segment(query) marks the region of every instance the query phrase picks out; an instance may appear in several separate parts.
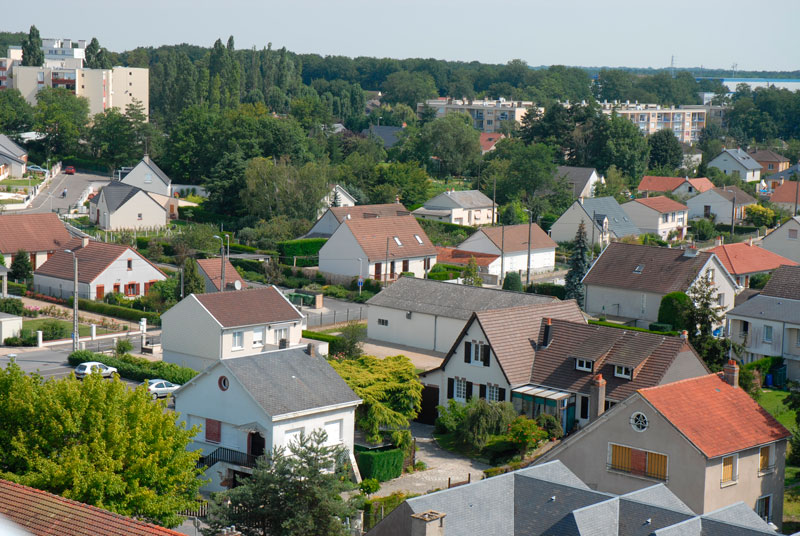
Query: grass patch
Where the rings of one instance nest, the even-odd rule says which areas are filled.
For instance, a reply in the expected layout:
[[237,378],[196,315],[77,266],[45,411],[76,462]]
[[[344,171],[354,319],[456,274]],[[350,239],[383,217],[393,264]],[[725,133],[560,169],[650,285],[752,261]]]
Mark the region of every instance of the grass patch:
[[0,182],[0,186],[11,186],[22,187],[35,186],[41,183],[43,181],[40,179],[31,179],[30,182],[26,179],[7,179]]
[[21,199],[13,199],[3,198],[5,199],[0,199],[0,204],[22,204],[24,201]]
[[[65,326],[71,334],[73,325],[71,321],[62,320],[58,320],[50,318],[38,318],[40,319],[23,320],[23,329],[29,329],[35,332],[36,331],[40,330],[43,323],[56,321]],[[88,325],[79,324],[79,336],[91,336],[91,327]],[[97,335],[113,333],[111,330],[97,326],[96,333]]]
[[783,400],[788,396],[788,392],[776,390],[763,389],[758,401],[765,409],[787,428],[791,430],[795,427],[796,412],[787,408],[783,404]]
[[484,463],[490,463],[485,453],[491,451],[491,447],[496,444],[501,442],[505,442],[509,439],[504,435],[490,435],[488,440],[484,449],[479,451],[464,445],[456,441],[455,433],[448,433],[440,434],[434,433],[434,437],[440,447],[444,449],[459,455],[480,461]]

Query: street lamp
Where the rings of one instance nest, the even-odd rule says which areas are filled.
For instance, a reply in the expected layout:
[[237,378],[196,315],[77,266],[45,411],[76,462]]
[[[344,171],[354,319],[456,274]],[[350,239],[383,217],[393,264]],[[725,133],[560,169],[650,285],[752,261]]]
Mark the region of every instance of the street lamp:
[[[359,280],[362,278],[363,274],[362,267],[362,263],[363,259],[359,257],[358,259],[359,263]],[[362,286],[364,286],[362,284],[358,284],[359,296],[361,295]]]
[[220,240],[221,248],[220,246],[221,256],[221,282],[220,291],[223,292],[225,291],[225,247],[223,238],[218,235],[214,235],[213,238]]
[[78,350],[79,333],[78,326],[78,260],[75,251],[68,249],[64,252],[72,254],[73,258],[74,272],[73,305],[73,352]]
[[526,285],[526,288],[530,283],[530,266],[531,244],[532,217],[533,213],[530,209],[522,209],[529,214],[528,244],[527,257]]

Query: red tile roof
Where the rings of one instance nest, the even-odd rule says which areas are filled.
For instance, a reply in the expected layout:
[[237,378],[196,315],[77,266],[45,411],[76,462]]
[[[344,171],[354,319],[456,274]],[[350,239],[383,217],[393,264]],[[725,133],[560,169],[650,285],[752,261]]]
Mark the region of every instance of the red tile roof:
[[677,188],[687,180],[682,177],[644,176],[640,182],[637,188],[639,192],[670,192]]
[[0,514],[27,531],[37,536],[182,536],[181,533],[131,518],[43,491],[4,480],[0,480]]
[[[431,257],[436,255],[436,249],[414,216],[408,215],[389,218],[367,219],[355,219],[347,220],[343,224],[349,228],[370,262],[386,262],[388,245],[388,260],[405,259],[417,257]],[[395,238],[400,241],[399,246]]]
[[347,219],[382,218],[406,215],[410,213],[403,204],[393,203],[386,204],[364,205],[359,205],[347,207],[331,207],[330,210],[340,223]]
[[664,213],[678,211],[687,211],[689,207],[664,196],[658,196],[656,197],[634,199],[632,202],[636,202],[648,207],[661,213]]
[[249,290],[221,292],[207,294],[193,295],[224,328],[281,322],[298,321],[304,317],[283,297],[281,292],[271,285],[270,287]]
[[500,133],[491,133],[482,132],[480,135],[480,143],[481,149],[484,153],[493,149],[496,143],[498,143],[501,139],[505,138],[505,135]]
[[689,179],[689,183],[700,193],[713,189],[714,185],[708,178],[704,177],[698,177],[700,178]]
[[775,189],[770,198],[770,202],[775,203],[795,203],[800,197],[800,190],[800,182],[796,181],[787,181],[775,188]]
[[466,266],[474,256],[477,266],[488,266],[493,262],[499,258],[499,255],[479,252],[460,250],[453,248],[437,246],[437,262],[447,264],[462,265]]
[[20,250],[28,252],[37,252],[52,251],[64,248],[67,242],[71,240],[71,236],[56,214],[52,213],[42,214],[16,214],[0,216],[0,253],[13,254]]
[[744,243],[736,243],[723,245],[712,248],[706,251],[716,254],[725,267],[731,274],[738,275],[776,270],[781,265],[797,266],[798,263],[762,248]]
[[679,381],[660,386],[638,390],[641,395],[709,459],[736,452],[790,437],[791,433],[742,389],[728,384],[718,374],[710,375]]
[[[478,232],[483,233],[493,242],[499,250],[503,246],[506,253],[526,251],[528,247],[528,232],[529,228],[528,224],[506,225],[503,238],[503,227],[483,227]],[[549,248],[556,248],[557,244],[536,224],[531,225],[531,250]]]
[[[221,262],[220,258],[209,258],[207,259],[198,259],[197,263],[200,270],[205,273],[217,290],[221,289]],[[241,284],[243,289],[247,287],[247,284],[241,277],[229,260],[226,260],[225,277],[226,287],[238,280]]]

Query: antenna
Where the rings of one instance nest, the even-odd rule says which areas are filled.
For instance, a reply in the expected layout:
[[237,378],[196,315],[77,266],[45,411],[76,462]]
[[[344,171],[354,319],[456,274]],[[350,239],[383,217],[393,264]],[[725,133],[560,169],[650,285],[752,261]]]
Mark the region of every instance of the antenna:
[[671,71],[671,77],[674,78],[675,78],[675,57],[673,54],[671,57],[670,69]]
[[733,63],[732,66],[732,77],[734,77],[734,79],[736,75],[736,71],[738,67],[738,65],[737,63]]

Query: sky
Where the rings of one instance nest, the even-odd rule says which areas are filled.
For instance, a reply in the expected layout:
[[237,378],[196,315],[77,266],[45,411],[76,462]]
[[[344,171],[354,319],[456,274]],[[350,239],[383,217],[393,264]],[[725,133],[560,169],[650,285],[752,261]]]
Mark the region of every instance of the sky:
[[33,2],[15,2],[14,9],[4,10],[0,30],[25,32],[34,23],[43,37],[98,38],[103,47],[119,52],[141,46],[187,43],[210,47],[216,39],[234,35],[236,48],[264,47],[268,43],[300,53],[401,58],[418,57],[503,64],[518,57],[533,66],[546,65],[668,67],[673,57],[676,67],[703,67],[728,69],[736,63],[739,70],[800,70],[800,45],[797,40],[797,29],[800,24],[800,0],[771,0],[759,3],[748,0],[301,0],[71,0],[37,0]]

